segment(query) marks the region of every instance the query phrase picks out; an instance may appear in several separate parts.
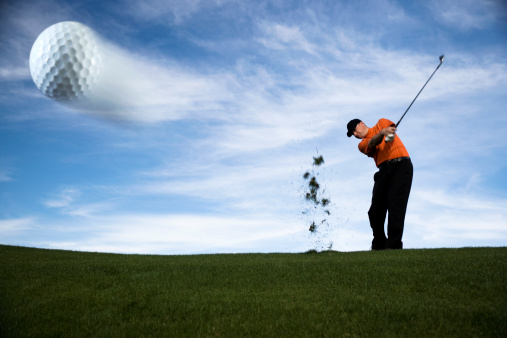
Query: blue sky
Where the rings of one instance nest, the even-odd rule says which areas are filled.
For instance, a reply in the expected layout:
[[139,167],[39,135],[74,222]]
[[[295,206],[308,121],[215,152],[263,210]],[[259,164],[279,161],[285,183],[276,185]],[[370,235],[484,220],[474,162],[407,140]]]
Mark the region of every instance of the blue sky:
[[[238,1],[234,0],[142,1],[63,1],[7,0],[0,7],[0,244],[62,249],[127,253],[174,254],[258,252],[297,252],[328,247],[342,251],[368,250],[372,239],[367,216],[376,169],[373,160],[359,153],[356,139],[346,137],[346,123],[357,116],[371,126],[381,117],[397,121],[445,54],[444,63],[405,117],[398,132],[414,163],[414,181],[408,207],[404,237],[405,248],[503,246],[507,244],[507,139],[507,6],[501,0],[431,1]],[[111,79],[112,108],[93,111],[63,105],[44,96],[31,81],[28,63],[31,48],[38,35],[50,25],[64,21],[78,21],[92,28],[111,46],[122,73]],[[323,216],[304,201],[305,182],[302,175],[312,169],[331,201],[329,218],[314,235],[307,230],[310,224]],[[312,168],[313,156],[323,155],[325,165]]]

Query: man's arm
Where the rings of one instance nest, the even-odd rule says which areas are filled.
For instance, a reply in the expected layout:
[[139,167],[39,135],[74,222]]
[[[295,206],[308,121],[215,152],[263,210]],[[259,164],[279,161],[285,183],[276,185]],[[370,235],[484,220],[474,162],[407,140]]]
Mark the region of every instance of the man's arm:
[[384,128],[377,134],[370,139],[368,143],[368,149],[372,150],[382,142],[384,138],[384,136],[395,133],[396,129],[395,125],[394,124],[390,126],[385,128]]

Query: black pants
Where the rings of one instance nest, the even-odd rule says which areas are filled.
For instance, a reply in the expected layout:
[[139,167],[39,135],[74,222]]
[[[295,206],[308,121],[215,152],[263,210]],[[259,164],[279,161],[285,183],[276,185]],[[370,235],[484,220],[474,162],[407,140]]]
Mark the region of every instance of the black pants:
[[[413,167],[409,158],[408,159],[388,165],[382,166],[374,176],[374,186],[372,196],[372,202],[368,214],[373,234],[372,249],[376,250],[391,249],[402,249],[403,245],[402,240],[406,210],[412,183],[413,173]],[[388,224],[387,226],[388,234],[386,238],[384,227],[387,211],[388,213]]]

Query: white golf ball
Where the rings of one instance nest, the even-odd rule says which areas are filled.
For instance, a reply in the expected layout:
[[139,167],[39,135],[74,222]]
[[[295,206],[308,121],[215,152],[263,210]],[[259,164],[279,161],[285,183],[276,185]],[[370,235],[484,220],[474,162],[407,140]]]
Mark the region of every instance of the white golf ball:
[[47,96],[60,101],[67,101],[81,98],[87,95],[99,76],[101,65],[101,57],[99,53],[98,38],[92,29],[78,22],[62,22],[51,26],[42,32],[35,41],[31,50],[29,62],[32,78],[39,90]]

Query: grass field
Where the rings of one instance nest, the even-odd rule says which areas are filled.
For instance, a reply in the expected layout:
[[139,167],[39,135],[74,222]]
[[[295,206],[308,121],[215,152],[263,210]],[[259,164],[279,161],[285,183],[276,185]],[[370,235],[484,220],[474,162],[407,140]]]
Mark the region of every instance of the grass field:
[[389,251],[381,252],[332,252],[289,254],[234,254],[179,256],[123,255],[49,250],[7,246],[0,246],[0,337],[51,336],[82,336],[130,337],[149,336],[193,337],[212,336],[237,337],[251,336],[282,337],[503,337],[507,337],[507,248],[475,248]]

